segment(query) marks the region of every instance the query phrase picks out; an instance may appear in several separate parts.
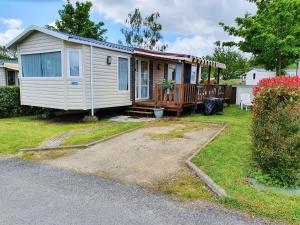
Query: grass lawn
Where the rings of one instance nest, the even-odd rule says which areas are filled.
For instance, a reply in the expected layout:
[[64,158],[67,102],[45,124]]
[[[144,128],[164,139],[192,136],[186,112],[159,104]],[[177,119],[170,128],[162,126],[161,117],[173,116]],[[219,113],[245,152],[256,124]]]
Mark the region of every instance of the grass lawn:
[[108,123],[108,120],[103,120],[97,123],[88,123],[60,122],[56,122],[49,120],[45,120],[39,119],[35,117],[16,117],[12,118],[0,119],[0,153],[6,154],[10,154],[17,153],[20,148],[27,148],[36,147],[43,141],[48,138],[59,135],[65,132],[97,126]]
[[90,132],[82,134],[78,134],[74,135],[69,138],[65,139],[62,145],[69,145],[84,144],[95,141],[100,140],[119,133],[127,131],[134,128],[139,127],[144,123],[140,122],[127,122],[129,123],[114,124],[111,126],[106,127],[102,129],[90,131]]
[[226,122],[228,127],[219,137],[201,151],[192,161],[208,174],[216,182],[220,185],[225,188],[230,197],[223,199],[218,200],[230,207],[237,208],[265,217],[277,220],[284,221],[295,224],[300,224],[300,196],[294,196],[276,193],[271,190],[255,190],[248,182],[248,178],[251,167],[251,138],[250,134],[251,130],[251,112],[245,112],[236,107],[226,107],[223,115],[206,117],[208,116],[194,115],[183,118],[202,121],[219,122]]

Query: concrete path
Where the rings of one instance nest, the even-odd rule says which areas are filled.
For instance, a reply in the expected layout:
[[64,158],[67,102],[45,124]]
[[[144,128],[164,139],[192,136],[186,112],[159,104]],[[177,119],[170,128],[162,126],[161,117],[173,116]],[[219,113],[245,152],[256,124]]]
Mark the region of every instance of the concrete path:
[[225,211],[216,207],[203,205],[188,207],[174,202],[167,197],[154,194],[136,186],[126,185],[94,176],[81,175],[70,171],[60,170],[44,164],[35,164],[28,161],[20,161],[12,159],[0,159],[0,225],[83,225],[151,225],[193,225],[197,224],[214,225],[260,225],[265,223],[258,220],[246,217],[230,211]]
[[[180,122],[170,122],[164,123],[160,126],[153,126],[139,129],[100,143],[83,150],[79,150],[74,154],[69,155],[46,162],[60,168],[75,170],[82,173],[95,174],[107,178],[119,180],[128,183],[139,184],[145,186],[150,186],[159,182],[164,181],[186,168],[184,161],[220,130],[223,126],[202,123]],[[183,129],[185,132],[177,137],[175,134],[181,133]]]

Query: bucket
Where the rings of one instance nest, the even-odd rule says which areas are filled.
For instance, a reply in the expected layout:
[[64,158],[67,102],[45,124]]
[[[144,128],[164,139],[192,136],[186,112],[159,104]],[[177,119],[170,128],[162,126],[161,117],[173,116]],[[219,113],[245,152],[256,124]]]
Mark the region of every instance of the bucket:
[[163,117],[164,108],[155,108],[153,109],[155,117],[155,118],[159,118],[158,119]]

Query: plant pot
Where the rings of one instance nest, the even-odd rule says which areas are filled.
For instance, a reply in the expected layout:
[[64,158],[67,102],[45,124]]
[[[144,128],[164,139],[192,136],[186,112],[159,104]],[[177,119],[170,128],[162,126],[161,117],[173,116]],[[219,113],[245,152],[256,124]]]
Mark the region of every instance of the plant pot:
[[155,118],[159,118],[158,119],[163,117],[164,108],[155,108],[153,109],[155,117]]

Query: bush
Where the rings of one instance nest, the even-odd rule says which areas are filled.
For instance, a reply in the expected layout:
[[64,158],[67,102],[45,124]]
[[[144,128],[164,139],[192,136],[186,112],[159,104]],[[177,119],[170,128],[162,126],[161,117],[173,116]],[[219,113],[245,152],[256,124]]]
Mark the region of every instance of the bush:
[[42,113],[46,110],[38,107],[22,106],[20,103],[20,92],[19,87],[0,87],[0,118],[17,116],[24,115],[30,115]]
[[253,158],[255,163],[266,176],[264,176],[274,180],[274,183],[284,186],[293,186],[297,185],[299,181],[300,161],[300,81],[299,77],[274,77],[276,78],[263,79],[254,90],[253,125],[253,143],[254,141]]

